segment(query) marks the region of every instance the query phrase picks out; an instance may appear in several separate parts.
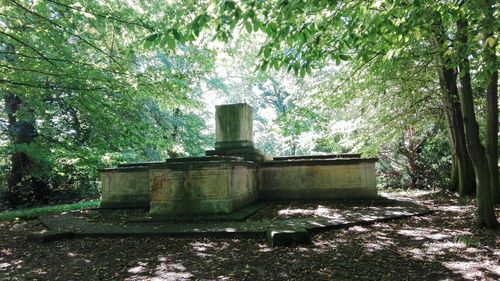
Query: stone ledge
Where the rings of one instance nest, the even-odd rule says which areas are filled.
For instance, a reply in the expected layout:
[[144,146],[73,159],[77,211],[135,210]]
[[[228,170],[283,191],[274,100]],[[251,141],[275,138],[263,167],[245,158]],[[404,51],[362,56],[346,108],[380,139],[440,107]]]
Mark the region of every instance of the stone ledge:
[[224,141],[216,142],[215,144],[215,148],[216,150],[233,149],[241,149],[246,148],[253,149],[254,145],[253,141],[245,140],[237,140],[235,141]]
[[378,158],[325,158],[327,159],[319,158],[298,158],[300,159],[279,160],[265,161],[261,164],[263,168],[267,167],[271,167],[294,166],[306,166],[327,165],[346,165],[350,164],[371,163],[378,162]]
[[345,153],[342,153],[338,154],[327,154],[307,155],[303,155],[283,156],[277,156],[273,157],[275,161],[276,160],[305,160],[310,159],[314,160],[321,159],[328,159],[349,158],[360,158],[361,154],[354,153],[352,154]]
[[260,202],[248,206],[228,214],[212,215],[185,216],[159,217],[150,217],[142,219],[138,219],[128,220],[127,223],[137,223],[160,222],[184,222],[221,221],[242,221],[246,219],[256,212],[270,204],[266,202]]

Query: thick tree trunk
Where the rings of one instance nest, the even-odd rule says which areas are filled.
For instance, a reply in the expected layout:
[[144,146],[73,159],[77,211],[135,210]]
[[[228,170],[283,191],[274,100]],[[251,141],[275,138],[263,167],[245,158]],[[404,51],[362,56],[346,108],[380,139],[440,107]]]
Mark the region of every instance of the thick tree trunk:
[[476,190],[477,212],[477,220],[478,226],[483,227],[493,228],[497,227],[498,223],[495,216],[491,191],[491,178],[489,166],[486,155],[485,149],[481,143],[480,138],[479,126],[476,119],[473,101],[473,92],[471,84],[470,67],[468,57],[466,50],[466,45],[468,41],[467,34],[468,24],[465,19],[460,19],[457,23],[457,52],[459,56],[460,78],[461,86],[460,99],[464,120],[464,125],[467,149],[473,164],[476,175]]
[[457,185],[454,189],[458,191],[461,196],[465,196],[473,194],[475,189],[474,172],[470,157],[468,156],[465,140],[465,132],[464,132],[462,112],[458,98],[457,77],[455,70],[446,67],[444,61],[439,71],[442,96],[442,100],[444,107],[445,118],[448,126],[450,146],[452,150],[452,155],[455,159],[457,172]]
[[448,136],[451,150],[452,162],[452,184],[457,184],[449,189],[458,191],[461,196],[473,195],[476,186],[474,170],[472,163],[467,151],[463,121],[462,111],[459,98],[457,82],[457,72],[455,67],[449,67],[450,64],[446,61],[444,54],[445,50],[442,50],[442,46],[446,43],[444,30],[439,20],[436,25],[436,35],[432,43],[439,63],[438,74],[441,91],[441,99],[443,104],[445,119],[447,124]]
[[[498,128],[499,124],[498,120],[499,116],[498,111],[498,70],[495,70],[491,75],[486,94],[486,117],[487,121],[486,134],[486,151],[491,177],[492,196],[494,203],[500,203],[500,192],[498,158]],[[496,62],[496,57],[493,52],[493,58],[494,56]]]
[[455,156],[457,165],[457,171],[458,185],[456,189],[461,196],[465,196],[472,195],[475,190],[475,176],[471,160],[467,152],[463,122],[462,110],[460,108],[460,103],[458,100],[458,90],[456,80],[456,74],[454,70],[447,69],[443,66],[441,70],[443,74],[444,80],[442,91],[443,95],[443,102],[445,105],[445,114],[450,131],[451,131],[453,155]]
[[[490,170],[491,180],[492,197],[494,203],[500,203],[500,190],[498,164],[498,128],[499,124],[498,117],[499,119],[498,106],[498,70],[495,69],[491,74],[489,78],[489,81],[486,93],[486,118],[487,122],[486,131],[486,153]],[[496,66],[496,56],[494,50],[490,56],[492,60],[491,65]]]
[[[486,91],[486,154],[490,170],[493,203],[500,203],[500,189],[498,165],[498,139],[499,127],[498,96],[498,70],[496,66],[497,60],[496,54],[497,40],[494,40],[494,45],[490,45],[488,41],[485,45],[484,56],[487,63],[486,72],[487,70],[488,84]],[[485,13],[483,22],[485,37],[485,41],[489,38],[494,36],[495,27],[493,5],[492,1],[484,1],[484,9]]]

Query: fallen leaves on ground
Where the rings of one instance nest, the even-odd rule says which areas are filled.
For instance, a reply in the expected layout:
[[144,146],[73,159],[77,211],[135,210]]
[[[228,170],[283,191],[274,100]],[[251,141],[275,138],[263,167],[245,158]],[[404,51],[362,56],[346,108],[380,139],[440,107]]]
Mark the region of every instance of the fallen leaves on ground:
[[466,200],[444,194],[429,194],[411,198],[432,209],[433,214],[366,226],[356,226],[346,229],[328,231],[315,236],[313,245],[290,248],[270,248],[261,240],[143,238],[99,238],[69,239],[43,244],[35,244],[27,241],[24,236],[31,231],[40,230],[41,226],[37,220],[0,222],[0,280],[207,280],[371,280],[498,280],[500,276],[499,231],[474,229],[474,209],[472,200]]

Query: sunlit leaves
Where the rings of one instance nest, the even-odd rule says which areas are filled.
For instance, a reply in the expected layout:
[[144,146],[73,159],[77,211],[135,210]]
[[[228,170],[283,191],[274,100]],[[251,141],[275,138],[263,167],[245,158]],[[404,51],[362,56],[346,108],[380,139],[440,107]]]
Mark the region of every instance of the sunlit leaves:
[[493,47],[494,46],[496,41],[494,37],[492,36],[488,37],[485,41],[485,46]]
[[420,31],[420,28],[416,27],[413,32],[413,36],[414,36],[416,40],[420,40],[422,37],[422,35]]

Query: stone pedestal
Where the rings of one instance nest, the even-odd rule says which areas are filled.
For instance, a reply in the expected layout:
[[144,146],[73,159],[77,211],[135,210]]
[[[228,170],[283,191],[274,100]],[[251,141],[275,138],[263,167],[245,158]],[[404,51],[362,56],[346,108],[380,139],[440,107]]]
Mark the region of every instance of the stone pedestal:
[[253,148],[253,113],[250,105],[243,103],[238,104],[220,105],[216,106],[216,138],[215,149]]
[[237,156],[242,157],[246,160],[255,161],[262,161],[270,159],[263,154],[257,149],[254,148],[253,137],[253,116],[252,107],[244,103],[221,105],[216,106],[216,137],[215,150],[206,151],[206,156]]

